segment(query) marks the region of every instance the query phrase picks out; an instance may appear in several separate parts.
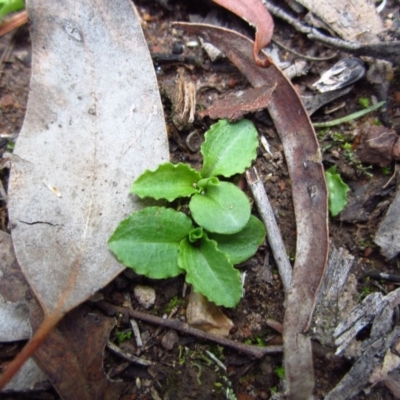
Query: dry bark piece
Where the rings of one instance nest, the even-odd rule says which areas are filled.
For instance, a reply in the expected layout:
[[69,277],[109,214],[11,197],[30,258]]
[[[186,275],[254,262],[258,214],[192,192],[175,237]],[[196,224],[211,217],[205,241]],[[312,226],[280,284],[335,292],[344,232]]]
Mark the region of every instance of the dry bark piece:
[[[107,241],[117,222],[141,205],[129,196],[129,188],[133,179],[147,168],[154,168],[169,157],[164,117],[153,65],[134,7],[129,0],[116,0],[111,8],[101,0],[89,2],[55,1],[46,4],[39,0],[30,0],[27,5],[30,18],[33,49],[32,73],[27,111],[23,127],[15,148],[9,188],[9,216],[17,259],[46,316],[34,341],[23,350],[25,358],[67,312],[81,303],[114,278],[123,268],[107,249]],[[1,387],[18,364],[11,363],[0,382]]]
[[252,50],[253,44],[249,39],[233,31],[202,24],[177,23],[176,26],[199,36],[215,45],[228,57],[250,82],[255,87],[268,86],[277,88],[273,93],[268,108],[282,142],[291,179],[296,219],[297,238],[296,259],[293,271],[291,288],[287,297],[284,324],[285,372],[290,399],[304,399],[312,396],[314,380],[312,357],[310,340],[305,334],[309,326],[320,284],[324,273],[328,251],[328,217],[327,190],[319,145],[313,128],[305,110],[294,88],[281,71],[272,62],[268,69],[259,68],[253,61]]
[[357,361],[351,369],[333,390],[326,395],[325,400],[345,400],[350,399],[357,395],[368,383],[369,378],[375,369],[382,361],[387,351],[397,340],[400,336],[400,328],[396,327],[389,335],[383,337],[375,338],[369,346],[365,350],[362,356]]
[[259,55],[263,47],[269,44],[273,35],[274,23],[272,18],[269,12],[263,4],[261,0],[212,0],[216,3],[226,8],[245,20],[256,29],[256,34],[253,49],[253,56],[258,66],[269,66],[269,61],[268,57],[261,60],[260,55]]
[[231,121],[235,121],[241,119],[245,114],[258,111],[266,108],[271,100],[271,96],[276,87],[266,87],[252,88],[241,91],[234,94],[228,95],[221,99],[215,101],[213,105],[206,109],[198,112],[198,116],[201,118],[208,116],[213,119],[227,119]]
[[349,313],[336,328],[334,333],[335,337],[335,343],[338,347],[335,354],[340,354],[351,342],[361,330],[367,325],[373,322],[372,328],[369,336],[373,339],[384,336],[391,330],[392,322],[390,310],[400,304],[400,288],[384,296],[380,293],[373,293],[368,296]]
[[400,217],[399,219],[400,211],[400,190],[398,190],[393,201],[388,210],[383,220],[379,226],[378,230],[375,236],[374,241],[381,249],[381,253],[388,259],[394,258],[400,251]]
[[353,309],[356,302],[357,292],[357,281],[354,275],[349,273],[354,261],[354,257],[342,248],[337,249],[333,247],[330,253],[325,274],[318,297],[317,303],[313,317],[312,333],[312,337],[325,345],[334,347],[334,331],[338,323]]

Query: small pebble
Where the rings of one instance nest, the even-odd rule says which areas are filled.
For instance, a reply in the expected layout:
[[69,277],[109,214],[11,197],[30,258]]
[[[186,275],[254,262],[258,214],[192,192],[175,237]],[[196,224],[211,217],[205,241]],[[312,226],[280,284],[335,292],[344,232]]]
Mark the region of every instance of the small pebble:
[[165,333],[161,340],[161,344],[165,350],[172,350],[175,345],[179,342],[179,337],[175,330],[170,330]]
[[186,45],[188,48],[194,48],[199,46],[199,42],[195,40],[194,40],[187,42]]
[[152,287],[141,285],[136,285],[134,289],[134,295],[139,304],[143,307],[147,309],[154,305],[156,299],[156,295],[155,291]]
[[184,49],[184,45],[183,44],[179,42],[174,42],[172,48],[172,53],[175,54],[182,54]]
[[12,96],[10,94],[7,94],[3,95],[0,101],[1,107],[5,108],[10,107],[14,105],[14,102]]

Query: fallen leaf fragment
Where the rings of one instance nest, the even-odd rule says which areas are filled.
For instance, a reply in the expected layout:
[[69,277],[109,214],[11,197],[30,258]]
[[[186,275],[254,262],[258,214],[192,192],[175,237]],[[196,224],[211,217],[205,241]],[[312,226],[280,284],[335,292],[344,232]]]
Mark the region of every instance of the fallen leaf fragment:
[[261,0],[213,0],[214,2],[231,11],[246,21],[256,29],[256,34],[253,49],[253,56],[258,66],[268,66],[270,62],[268,57],[263,59],[260,58],[260,52],[271,40],[273,34],[274,24],[273,20],[268,10],[263,4]]
[[271,87],[263,87],[247,89],[227,96],[219,100],[215,101],[213,105],[206,109],[198,112],[198,116],[201,118],[208,116],[213,119],[227,119],[230,121],[235,121],[241,119],[245,114],[258,111],[266,108],[271,100],[272,94],[276,87],[277,86]]
[[261,68],[254,63],[252,50],[253,44],[249,39],[233,31],[208,25],[198,24],[177,23],[175,26],[197,35],[217,46],[235,65],[251,83],[255,87],[267,86],[276,88],[272,95],[268,108],[282,142],[291,179],[296,219],[297,240],[295,264],[293,270],[292,283],[287,297],[284,324],[285,375],[290,399],[309,399],[312,395],[314,384],[314,378],[311,345],[310,339],[305,334],[309,326],[322,278],[324,274],[328,252],[328,197],[319,145],[313,128],[302,103],[292,85],[272,61],[268,69]]
[[[63,399],[76,399],[78,394],[80,400],[101,400],[106,399],[111,400],[119,398],[126,385],[122,382],[109,381],[103,369],[103,359],[105,347],[111,331],[115,325],[115,319],[106,317],[98,312],[94,312],[90,307],[83,305],[70,312],[50,334],[46,339],[45,345],[40,347],[34,355],[34,359],[47,376]],[[34,327],[38,327],[42,320],[40,310],[36,309],[32,313],[31,322]]]
[[212,334],[222,337],[228,337],[230,331],[234,325],[232,321],[213,303],[209,301],[202,295],[192,290],[190,294],[186,313],[188,324],[193,327]]
[[[151,169],[169,158],[167,137],[161,102],[152,62],[134,6],[129,0],[115,0],[112,7],[100,0],[88,2],[31,0],[28,4],[33,49],[30,91],[25,121],[15,147],[9,186],[9,215],[14,247],[19,264],[46,315],[43,323],[15,362],[11,362],[0,380],[0,388],[37,347],[66,313],[84,301],[120,273],[124,269],[107,249],[107,240],[115,228],[115,223],[125,217],[127,210],[137,209],[142,206],[128,195],[133,178],[147,168]],[[44,179],[58,189],[62,197],[56,195],[43,184]],[[37,152],[38,144],[43,151]]]

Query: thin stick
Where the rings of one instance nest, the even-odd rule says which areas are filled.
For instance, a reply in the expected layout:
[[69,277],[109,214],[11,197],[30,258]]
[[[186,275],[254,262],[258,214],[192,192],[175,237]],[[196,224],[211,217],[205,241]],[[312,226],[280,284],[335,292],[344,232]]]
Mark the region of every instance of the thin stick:
[[190,327],[187,323],[174,319],[165,319],[138,311],[121,307],[115,306],[102,300],[101,302],[94,303],[97,306],[108,315],[114,315],[120,313],[127,315],[131,318],[139,319],[148,323],[176,330],[182,333],[191,335],[201,339],[208,340],[236,350],[253,358],[259,359],[267,354],[278,353],[282,352],[282,346],[268,346],[264,347],[249,345],[245,344],[221,337]]
[[112,351],[114,353],[118,355],[128,361],[132,363],[138,364],[144,366],[148,366],[155,365],[155,363],[154,362],[137,357],[127,352],[125,352],[112,342],[108,341],[107,344],[108,349]]
[[143,345],[140,333],[139,327],[137,323],[134,319],[130,319],[130,321],[132,329],[135,339],[137,347],[142,347]]
[[278,225],[277,225],[273,211],[263,184],[258,175],[257,171],[254,167],[246,170],[246,180],[252,192],[259,214],[267,229],[267,238],[276,262],[285,292],[287,294],[289,290],[292,276],[292,268],[288,258]]

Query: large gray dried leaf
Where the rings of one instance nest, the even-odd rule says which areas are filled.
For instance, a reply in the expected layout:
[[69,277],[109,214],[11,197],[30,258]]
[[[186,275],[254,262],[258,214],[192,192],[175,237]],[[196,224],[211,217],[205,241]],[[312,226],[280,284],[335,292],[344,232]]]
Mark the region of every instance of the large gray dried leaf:
[[112,1],[112,5],[100,0],[81,2],[60,0],[48,2],[32,0],[28,2],[33,48],[31,87],[26,119],[15,149],[9,190],[10,202],[9,208],[13,239],[18,261],[45,312],[70,310],[106,284],[121,271],[122,267],[108,250],[106,243],[118,221],[140,206],[128,195],[131,182],[146,168],[153,168],[168,158],[168,148],[162,110],[153,67],[138,19],[129,0]]

